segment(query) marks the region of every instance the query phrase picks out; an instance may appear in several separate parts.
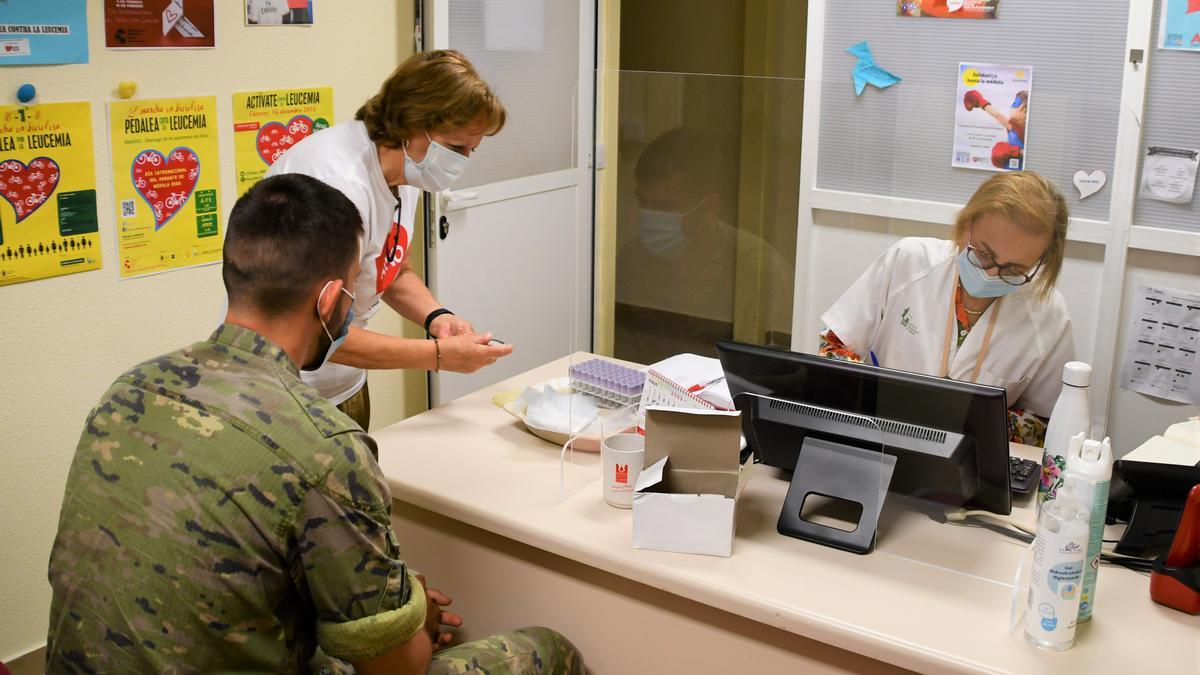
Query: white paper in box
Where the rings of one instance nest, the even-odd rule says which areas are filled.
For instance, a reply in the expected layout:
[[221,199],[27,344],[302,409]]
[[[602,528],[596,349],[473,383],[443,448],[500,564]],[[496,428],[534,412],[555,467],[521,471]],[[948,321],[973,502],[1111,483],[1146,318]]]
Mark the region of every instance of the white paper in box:
[[652,407],[647,409],[645,467],[637,481],[633,503],[633,548],[724,556],[731,555],[736,519],[736,503],[749,476],[750,466],[740,466],[740,412]]

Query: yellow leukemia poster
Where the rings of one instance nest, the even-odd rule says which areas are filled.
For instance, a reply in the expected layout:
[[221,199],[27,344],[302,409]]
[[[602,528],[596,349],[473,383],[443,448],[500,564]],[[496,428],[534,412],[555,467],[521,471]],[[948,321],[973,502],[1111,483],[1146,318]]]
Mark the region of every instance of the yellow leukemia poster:
[[233,99],[237,192],[239,197],[264,176],[269,167],[285,152],[295,144],[332,124],[333,99],[331,87],[320,88],[275,90],[235,93]]
[[219,261],[221,253],[216,97],[190,97],[170,99],[118,101],[111,104],[110,114],[113,178],[117,208],[117,235],[121,277],[126,278]]
[[101,268],[101,249],[98,230],[90,104],[82,102],[0,107],[0,285],[4,285]]

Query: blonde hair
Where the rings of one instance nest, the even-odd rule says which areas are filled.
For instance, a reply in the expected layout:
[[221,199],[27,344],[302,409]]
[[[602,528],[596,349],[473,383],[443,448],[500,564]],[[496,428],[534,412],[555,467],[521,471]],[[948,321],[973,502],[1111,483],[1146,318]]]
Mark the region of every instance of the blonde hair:
[[478,120],[485,122],[485,135],[492,136],[501,130],[506,120],[506,111],[499,99],[465,56],[455,50],[439,50],[415,53],[403,62],[383,83],[378,93],[367,101],[356,113],[356,119],[364,122],[370,139],[378,145],[391,148],[403,147],[411,132],[421,129],[447,131],[460,129]]
[[990,214],[1003,216],[1027,233],[1049,237],[1050,242],[1041,258],[1041,266],[1033,282],[1040,299],[1045,300],[1049,298],[1062,267],[1069,217],[1069,211],[1065,198],[1049,180],[1032,171],[1017,171],[997,174],[981,185],[957,216],[953,230],[953,237],[961,248],[967,239],[969,227],[980,217]]

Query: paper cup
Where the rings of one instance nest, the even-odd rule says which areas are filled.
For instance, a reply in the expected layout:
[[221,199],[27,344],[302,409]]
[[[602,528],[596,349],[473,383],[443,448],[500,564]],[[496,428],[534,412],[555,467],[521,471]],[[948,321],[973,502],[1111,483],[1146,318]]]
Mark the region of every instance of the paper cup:
[[634,489],[639,475],[643,467],[644,453],[644,437],[635,433],[621,433],[606,437],[602,442],[601,449],[603,473],[602,480],[604,500],[610,505],[621,508],[632,508]]

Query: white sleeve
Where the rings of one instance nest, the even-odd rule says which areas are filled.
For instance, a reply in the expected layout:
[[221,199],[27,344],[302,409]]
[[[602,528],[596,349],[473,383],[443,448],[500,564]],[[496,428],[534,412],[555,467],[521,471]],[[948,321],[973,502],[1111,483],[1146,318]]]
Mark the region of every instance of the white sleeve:
[[1057,339],[1039,365],[1030,382],[1016,402],[1016,406],[1041,417],[1049,417],[1061,391],[1063,367],[1068,362],[1075,359],[1075,350],[1071,323],[1068,317]]
[[891,247],[877,258],[870,266],[821,317],[822,322],[848,347],[861,356],[868,354],[873,348],[886,304],[899,248],[898,244]]

